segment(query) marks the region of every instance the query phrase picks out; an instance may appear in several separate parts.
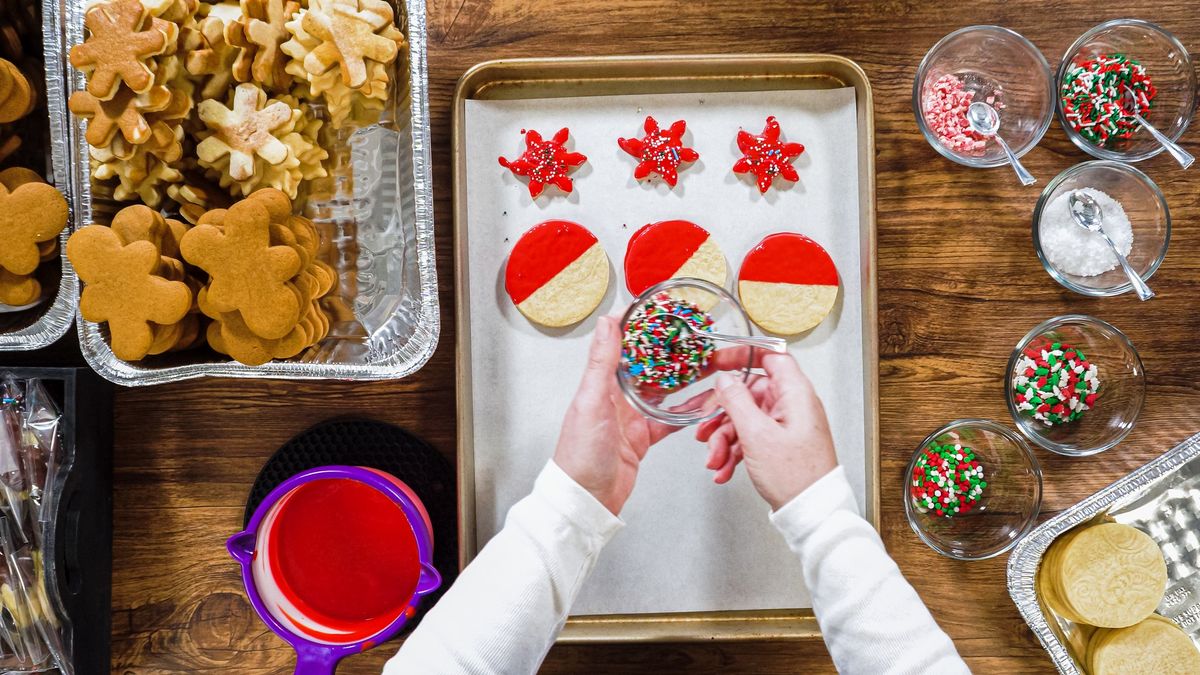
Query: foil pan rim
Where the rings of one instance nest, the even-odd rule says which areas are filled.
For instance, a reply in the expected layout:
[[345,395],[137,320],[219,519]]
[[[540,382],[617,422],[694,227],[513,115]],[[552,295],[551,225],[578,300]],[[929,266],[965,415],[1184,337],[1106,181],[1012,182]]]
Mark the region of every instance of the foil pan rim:
[[1007,584],[1010,596],[1026,623],[1049,654],[1058,671],[1066,675],[1082,675],[1082,671],[1051,627],[1050,620],[1042,610],[1036,594],[1036,576],[1042,557],[1054,540],[1067,531],[1099,515],[1119,502],[1146,490],[1163,478],[1179,470],[1186,464],[1200,456],[1200,432],[1178,444],[1171,450],[1074,505],[1066,509],[1036,528],[1018,543],[1007,563]]

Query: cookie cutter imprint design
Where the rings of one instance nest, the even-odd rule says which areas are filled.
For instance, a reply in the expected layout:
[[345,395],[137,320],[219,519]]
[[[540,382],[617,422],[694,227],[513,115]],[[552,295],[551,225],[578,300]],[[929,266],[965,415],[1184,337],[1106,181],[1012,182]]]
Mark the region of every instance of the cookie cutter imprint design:
[[[197,352],[181,352],[166,359],[134,363],[118,360],[105,340],[106,329],[89,321],[77,321],[81,350],[89,365],[108,381],[127,386],[151,385],[209,376],[251,378],[374,380],[402,378],[421,368],[433,354],[441,330],[436,278],[426,56],[426,0],[395,0],[396,19],[407,38],[408,52],[396,60],[392,96],[379,124],[343,132],[338,147],[330,148],[332,167],[339,161],[353,172],[353,180],[341,180],[342,189],[331,199],[311,202],[306,214],[318,213],[317,226],[331,236],[336,258],[327,261],[337,269],[342,286],[356,290],[343,298],[354,310],[357,333],[331,337],[298,358],[252,367],[221,358],[196,359]],[[105,221],[120,205],[94,197],[89,171],[89,154],[83,119],[70,118],[69,164],[71,180],[76,189],[71,201],[78,226]],[[45,0],[49,8],[65,17],[66,44],[57,47],[59,63],[71,46],[83,42],[86,0]],[[68,73],[66,95],[86,88],[85,75],[74,68]]]
[[[68,332],[75,317],[79,292],[77,276],[64,252],[66,242],[74,228],[76,207],[69,179],[68,158],[70,154],[68,128],[69,120],[62,76],[65,51],[62,42],[61,15],[59,11],[60,0],[41,0],[46,99],[48,115],[50,148],[45,179],[64,192],[71,214],[67,226],[59,236],[61,270],[58,290],[53,299],[43,299],[42,314],[30,324],[14,330],[0,329],[0,351],[21,351],[39,349],[52,344]],[[36,308],[22,310],[0,305],[0,317],[18,311],[30,311]]]

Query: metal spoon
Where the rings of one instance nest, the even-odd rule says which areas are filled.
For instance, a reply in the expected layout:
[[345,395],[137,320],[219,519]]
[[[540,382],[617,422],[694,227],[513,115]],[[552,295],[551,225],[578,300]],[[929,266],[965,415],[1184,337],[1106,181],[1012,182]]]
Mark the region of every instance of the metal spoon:
[[1136,93],[1127,85],[1123,85],[1122,112],[1131,117],[1143,126],[1185,170],[1195,162],[1195,157],[1150,124],[1137,112],[1139,108],[1136,99]]
[[1120,253],[1111,237],[1102,228],[1102,209],[1092,196],[1080,190],[1074,190],[1069,197],[1069,206],[1071,214],[1078,225],[1090,231],[1100,234],[1105,240],[1116,257],[1138,296],[1143,301],[1153,298],[1155,294],[1132,267],[1124,255]]
[[1025,169],[1008,145],[997,133],[1000,126],[1000,120],[999,113],[990,105],[981,101],[977,101],[970,104],[967,114],[967,118],[970,128],[977,133],[994,138],[1001,147],[1023,186],[1033,185],[1037,182],[1035,177]]
[[686,318],[676,314],[670,315],[677,320],[675,324],[681,326],[683,330],[692,335],[715,341],[752,347],[785,354],[787,350],[787,341],[781,338],[766,336],[759,337],[755,336],[737,336],[713,332],[696,330]]

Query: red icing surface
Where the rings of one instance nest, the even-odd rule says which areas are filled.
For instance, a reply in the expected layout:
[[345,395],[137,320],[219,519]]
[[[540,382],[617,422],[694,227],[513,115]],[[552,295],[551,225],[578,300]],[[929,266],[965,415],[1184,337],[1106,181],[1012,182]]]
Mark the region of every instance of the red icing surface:
[[569,129],[564,127],[548,142],[535,130],[525,131],[526,150],[515,160],[509,160],[503,157],[498,158],[500,165],[509,169],[516,175],[529,177],[528,189],[532,198],[538,197],[546,184],[554,184],[566,193],[572,192],[573,184],[568,173],[586,161],[586,156],[580,153],[567,151],[564,146],[569,136]]
[[733,171],[740,174],[749,173],[755,174],[760,192],[765,193],[771,186],[775,176],[781,176],[790,181],[796,181],[800,178],[791,163],[804,151],[804,146],[799,143],[785,143],[780,141],[781,129],[774,116],[768,116],[765,128],[761,135],[754,135],[744,130],[738,131],[737,144],[744,156],[735,163]]
[[626,152],[640,161],[634,172],[634,177],[639,180],[644,179],[652,173],[658,174],[669,185],[673,187],[677,182],[679,165],[684,162],[695,162],[700,156],[694,149],[683,147],[682,137],[686,131],[686,123],[682,120],[675,121],[668,130],[662,131],[654,117],[647,116],[644,125],[645,136],[641,139],[631,138],[618,138],[618,145]]
[[373,633],[383,629],[402,613],[414,594],[420,574],[418,548],[413,530],[401,508],[378,490],[360,482],[343,478],[329,478],[306,483],[292,492],[281,507],[270,535],[271,567],[281,588],[299,609],[315,613],[312,618],[332,628],[358,631],[368,627]]
[[834,262],[824,248],[812,239],[798,233],[778,233],[766,237],[747,254],[739,273],[739,281],[748,281],[805,285],[839,285],[838,276]]
[[706,230],[689,221],[673,220],[646,225],[633,234],[628,244],[624,264],[627,289],[636,297],[648,288],[672,277],[691,257],[710,236]]
[[596,237],[583,226],[568,221],[550,220],[535,226],[529,230],[519,239],[509,256],[505,274],[505,288],[515,305],[521,303],[597,243]]

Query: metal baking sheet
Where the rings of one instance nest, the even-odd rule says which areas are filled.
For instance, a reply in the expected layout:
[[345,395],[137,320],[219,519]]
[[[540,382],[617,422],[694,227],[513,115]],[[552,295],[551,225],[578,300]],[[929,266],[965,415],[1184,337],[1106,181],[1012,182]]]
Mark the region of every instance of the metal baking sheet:
[[48,156],[44,167],[30,167],[43,170],[47,181],[56,186],[66,197],[71,213],[67,226],[59,237],[60,269],[57,288],[52,299],[48,298],[36,305],[18,310],[0,305],[0,351],[20,351],[37,349],[50,345],[67,333],[75,317],[78,295],[77,278],[66,256],[61,254],[73,229],[75,211],[67,166],[68,146],[66,97],[64,93],[63,38],[59,0],[41,0],[42,42],[44,61],[46,121],[48,125]]
[[[863,71],[851,61],[830,55],[627,57],[493,61],[475,66],[462,77],[456,91],[453,123],[456,287],[460,529],[459,538],[463,566],[477,553],[476,534],[473,392],[471,353],[471,301],[468,273],[466,167],[466,109],[468,100],[505,100],[618,95],[855,88],[858,138],[857,151],[860,190],[858,195],[862,294],[865,431],[868,517],[877,525],[878,505],[877,370],[874,178],[874,136],[871,88]],[[591,641],[750,639],[819,636],[819,629],[810,608],[649,614],[600,615],[570,618],[560,639],[570,642]]]
[[[337,147],[326,148],[344,169],[333,176],[339,189],[331,200],[310,200],[305,212],[334,243],[335,255],[328,261],[339,271],[341,300],[353,311],[353,319],[335,323],[328,339],[296,358],[253,367],[234,362],[209,350],[188,350],[152,357],[136,363],[118,360],[106,342],[106,328],[79,318],[78,329],[82,352],[90,366],[108,380],[125,386],[150,385],[209,376],[253,378],[373,380],[405,377],[422,367],[433,354],[440,332],[435,256],[426,51],[426,0],[405,0],[396,4],[396,16],[407,37],[409,52],[396,60],[392,104],[378,124],[338,136]],[[91,181],[85,119],[70,117],[69,167],[78,226],[107,222],[125,204],[101,197]],[[84,40],[84,14],[89,0],[53,0],[53,10],[65,17],[65,41],[59,57]],[[66,75],[66,96],[87,86],[84,74],[72,68]]]
[[1165,454],[1045,522],[1019,543],[1009,559],[1007,574],[1009,593],[1023,617],[1050,655],[1057,669],[1065,675],[1083,675],[1082,656],[1091,630],[1059,616],[1046,606],[1037,590],[1037,577],[1042,558],[1049,547],[1059,536],[1084,523],[1115,521],[1146,531],[1159,545],[1167,562],[1169,582],[1158,613],[1176,621],[1200,648],[1200,557],[1200,456],[1200,434],[1196,434]]

